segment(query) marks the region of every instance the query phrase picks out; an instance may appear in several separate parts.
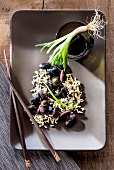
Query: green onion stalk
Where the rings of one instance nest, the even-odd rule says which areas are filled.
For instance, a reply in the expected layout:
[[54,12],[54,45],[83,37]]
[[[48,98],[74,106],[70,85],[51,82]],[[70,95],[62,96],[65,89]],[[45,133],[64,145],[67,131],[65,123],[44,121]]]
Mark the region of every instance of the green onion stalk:
[[56,97],[50,89],[47,84],[44,84],[47,88],[54,100],[63,107],[67,109],[73,109],[74,107],[73,106],[69,106],[65,104],[62,102],[57,98]]
[[[66,35],[51,42],[49,42],[41,44],[37,44],[36,46],[40,46],[42,47],[40,51],[42,52],[45,48],[49,48],[48,49],[46,53],[47,54],[49,54],[52,50],[53,50],[53,51],[51,55],[50,54],[48,62],[52,64],[50,65],[55,65],[59,63],[63,66],[64,70],[66,70],[66,68],[68,60],[68,51],[70,43],[74,36],[75,36],[80,33],[87,31],[90,32],[92,31],[93,36],[99,38],[97,37],[105,39],[104,38],[106,37],[102,37],[101,34],[101,30],[105,27],[106,23],[102,17],[101,19],[100,13],[99,15],[98,10],[95,10],[95,14],[92,18],[89,24],[85,25],[86,26],[81,26],[77,28],[70,33]],[[54,50],[53,49],[55,47],[57,47]]]

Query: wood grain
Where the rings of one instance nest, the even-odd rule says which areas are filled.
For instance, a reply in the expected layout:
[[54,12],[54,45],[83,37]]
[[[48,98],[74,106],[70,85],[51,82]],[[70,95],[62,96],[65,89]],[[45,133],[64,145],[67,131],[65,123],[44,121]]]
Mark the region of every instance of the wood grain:
[[98,151],[85,151],[69,152],[74,159],[80,167],[83,170],[114,170],[114,120],[113,116],[114,112],[114,62],[114,37],[113,39],[114,31],[114,0],[84,0],[86,1],[78,0],[46,0],[32,0],[34,1],[28,0],[3,0],[5,1],[0,0],[0,59],[4,64],[3,53],[3,49],[5,48],[9,54],[10,31],[10,18],[13,12],[19,9],[95,9],[99,7],[99,9],[103,11],[106,16],[106,21],[107,19],[108,23],[106,31],[106,85],[106,111],[107,133],[107,139],[105,147],[102,150]]

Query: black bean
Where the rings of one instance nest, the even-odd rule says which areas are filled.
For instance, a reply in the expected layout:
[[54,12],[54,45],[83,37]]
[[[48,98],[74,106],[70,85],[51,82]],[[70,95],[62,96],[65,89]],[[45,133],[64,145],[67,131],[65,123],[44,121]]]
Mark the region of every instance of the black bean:
[[49,107],[45,106],[40,105],[39,107],[41,115],[42,114],[47,114],[48,112],[48,108]]
[[52,90],[53,89],[53,85],[52,80],[49,80],[47,83],[48,87]]
[[64,111],[66,112],[62,112],[60,115],[60,119],[63,121],[65,121],[66,120],[69,115],[70,117],[70,111]]
[[58,108],[54,108],[52,114],[54,118],[58,117],[60,115],[59,111],[60,113],[60,109]]
[[48,69],[47,68],[47,72],[48,72],[53,75],[57,75],[58,73],[58,68],[54,66],[52,67]]
[[27,107],[31,114],[35,115],[36,113],[37,107],[36,109],[35,105],[29,105],[31,106],[27,106]]
[[50,66],[50,63],[41,63],[39,66],[39,68],[44,69],[46,69],[50,68],[51,64]]
[[64,70],[62,70],[60,74],[60,80],[61,82],[65,82],[66,76]]
[[40,96],[41,100],[46,100],[47,98],[47,96],[42,92],[38,92],[39,96]]
[[48,110],[50,114],[52,113],[53,109],[53,107],[49,106]]
[[40,112],[40,108],[38,108],[36,112],[38,114],[42,114]]
[[39,94],[38,96],[34,96],[31,100],[31,103],[36,106],[38,106],[40,101],[40,99]]
[[47,100],[43,100],[41,103],[41,106],[47,106],[48,108],[49,104]]
[[67,97],[67,89],[68,88],[64,87],[61,89],[61,91],[63,98]]
[[65,124],[67,128],[71,128],[76,122],[77,118],[76,120],[76,115],[75,114],[71,114],[68,118],[67,116],[67,121],[66,119]]
[[61,91],[61,89],[65,86],[61,83],[59,86],[59,91]]

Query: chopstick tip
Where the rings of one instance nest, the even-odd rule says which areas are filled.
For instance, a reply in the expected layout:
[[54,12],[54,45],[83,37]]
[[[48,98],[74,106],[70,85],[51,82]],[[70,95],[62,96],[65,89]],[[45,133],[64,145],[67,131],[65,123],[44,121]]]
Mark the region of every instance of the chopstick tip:
[[58,154],[56,153],[58,152],[55,152],[54,157],[57,162],[59,162],[61,160]]
[[30,160],[25,160],[26,167],[28,168],[32,165],[30,165]]

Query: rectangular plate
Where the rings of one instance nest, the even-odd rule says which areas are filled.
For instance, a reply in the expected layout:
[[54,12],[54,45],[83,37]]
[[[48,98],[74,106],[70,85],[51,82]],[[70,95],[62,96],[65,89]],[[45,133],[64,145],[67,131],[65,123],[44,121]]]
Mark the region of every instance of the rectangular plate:
[[[100,149],[104,146],[105,142],[106,133],[105,126],[105,39],[95,39],[94,47],[88,57],[87,57],[80,62],[77,62],[70,59],[69,62],[73,72],[74,77],[75,76],[84,84],[87,104],[85,106],[86,111],[85,115],[79,115],[78,120],[75,126],[71,129],[67,129],[64,125],[58,124],[57,128],[52,128],[49,130],[43,130],[44,132],[55,149],[60,150],[96,150]],[[40,53],[39,48],[34,47],[36,44],[50,41],[55,39],[58,29],[63,25],[68,22],[75,21],[80,21],[86,23],[87,17],[89,22],[91,18],[94,15],[95,11],[91,10],[68,10],[64,11],[59,10],[54,11],[36,10],[22,10],[14,13],[11,20],[11,41],[10,45],[11,49],[11,54],[12,80],[14,85],[24,101],[26,105],[29,105],[29,102],[32,96],[30,92],[32,88],[31,80],[35,70],[38,70],[38,67],[41,62],[46,62],[48,57],[45,52]],[[35,150],[46,150],[47,148],[42,141],[39,136],[35,128],[31,123],[24,113],[22,108],[18,101],[18,107],[22,120],[23,127],[27,146],[28,149]],[[12,101],[11,104],[11,111],[10,134],[11,144],[14,148],[18,149],[22,149],[20,143],[19,135],[13,108]],[[102,33],[105,35],[105,28]],[[100,12],[103,16],[102,12]]]

